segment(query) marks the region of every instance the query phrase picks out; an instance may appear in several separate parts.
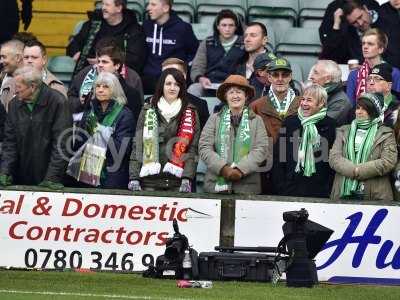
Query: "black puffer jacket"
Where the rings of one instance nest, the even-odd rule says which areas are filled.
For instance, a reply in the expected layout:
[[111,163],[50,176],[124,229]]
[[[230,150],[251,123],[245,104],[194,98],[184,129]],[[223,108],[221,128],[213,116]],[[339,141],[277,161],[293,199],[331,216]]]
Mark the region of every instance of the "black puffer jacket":
[[45,180],[56,182],[61,182],[66,170],[68,156],[65,139],[60,138],[65,137],[72,125],[72,116],[66,99],[61,93],[42,84],[37,100],[32,112],[28,108],[25,102],[15,97],[10,103],[4,131],[3,149],[0,170],[2,174],[12,175],[14,184],[29,185],[36,185]]
[[125,49],[124,44],[125,40],[127,42],[126,49],[126,64],[140,74],[141,74],[146,59],[145,36],[142,26],[138,24],[136,16],[134,12],[130,10],[124,10],[123,15],[123,21],[119,24],[115,26],[110,26],[107,22],[103,20],[101,10],[97,10],[89,13],[89,21],[85,22],[81,30],[71,41],[67,47],[66,54],[72,57],[76,53],[82,50],[87,40],[91,26],[91,22],[95,20],[102,20],[101,27],[94,40],[88,56],[90,58],[95,58],[95,45],[101,38],[108,37],[112,37],[116,38],[121,49]]

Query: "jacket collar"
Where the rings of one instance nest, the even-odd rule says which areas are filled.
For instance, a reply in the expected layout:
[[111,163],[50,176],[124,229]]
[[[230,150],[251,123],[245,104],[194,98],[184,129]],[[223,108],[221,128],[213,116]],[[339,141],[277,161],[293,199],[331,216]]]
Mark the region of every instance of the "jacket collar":
[[[261,113],[283,120],[284,118],[281,117],[281,116],[276,110],[271,103],[267,95],[259,99],[262,99],[262,106],[260,110]],[[289,107],[287,112],[285,118],[292,115],[296,115],[300,102],[300,97],[296,96],[293,100]]]

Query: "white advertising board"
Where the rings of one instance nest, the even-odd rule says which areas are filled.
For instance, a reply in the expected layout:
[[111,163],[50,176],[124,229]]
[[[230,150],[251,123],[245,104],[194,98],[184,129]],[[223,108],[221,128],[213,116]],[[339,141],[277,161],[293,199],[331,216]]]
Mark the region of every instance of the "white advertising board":
[[189,238],[189,242],[194,248],[209,251],[219,244],[221,200],[157,197],[87,194],[72,194],[36,192],[0,191],[0,242],[1,248],[0,267],[43,268],[76,268],[100,270],[136,271],[142,270],[159,255],[164,253],[166,239],[173,234],[172,222],[175,217],[178,221],[180,232]]
[[400,285],[400,207],[392,206],[383,206],[292,202],[248,201],[236,201],[235,246],[267,246],[276,247],[283,236],[282,227],[284,223],[282,216],[283,212],[305,208],[309,213],[309,219],[335,231],[318,255],[316,259],[319,281],[343,282],[376,283]]

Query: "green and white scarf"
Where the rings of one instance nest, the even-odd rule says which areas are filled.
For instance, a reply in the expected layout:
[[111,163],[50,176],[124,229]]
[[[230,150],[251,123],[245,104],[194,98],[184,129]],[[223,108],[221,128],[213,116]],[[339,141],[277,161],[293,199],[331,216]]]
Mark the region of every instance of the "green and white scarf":
[[298,159],[296,167],[294,172],[298,173],[303,169],[303,175],[307,177],[311,177],[316,171],[315,164],[314,151],[319,148],[320,144],[320,136],[316,127],[315,124],[326,117],[327,112],[327,108],[322,108],[319,112],[313,115],[308,117],[304,117],[300,107],[298,110],[298,116],[301,122],[303,128],[303,132],[301,142],[298,149]]
[[84,97],[85,98],[92,92],[93,86],[98,74],[97,71],[96,67],[93,67],[86,75],[81,85],[80,91],[79,92],[79,96],[80,98]]
[[[231,141],[230,137],[231,125],[231,113],[229,108],[226,105],[221,113],[221,118],[218,127],[216,150],[221,159],[228,163],[229,159],[229,150],[233,145],[233,162],[231,166],[234,167],[243,157],[247,156],[250,151],[251,143],[249,115],[249,110],[246,106],[243,111],[241,120],[234,141]],[[218,175],[215,187],[215,192],[231,191],[231,183],[226,181],[224,177]]]
[[145,115],[143,133],[143,159],[142,166],[140,172],[140,177],[159,174],[161,169],[161,165],[159,162],[159,152],[158,129],[158,121],[156,112],[154,108],[150,108],[146,111]]
[[283,101],[279,101],[277,97],[273,91],[272,87],[271,87],[268,94],[268,97],[278,114],[282,116],[286,115],[287,112],[292,102],[296,95],[292,88],[289,88],[286,95],[285,99]]
[[[368,159],[371,152],[372,148],[378,128],[378,123],[381,121],[379,117],[372,120],[368,119],[356,119],[351,123],[350,130],[348,136],[347,142],[345,145],[345,157],[355,164],[365,163]],[[341,190],[341,197],[346,197],[351,196],[353,192],[357,191],[359,188],[359,183],[356,179],[352,179],[348,177],[345,177],[342,183]],[[355,139],[358,129],[368,130],[361,143],[357,152],[355,150]]]

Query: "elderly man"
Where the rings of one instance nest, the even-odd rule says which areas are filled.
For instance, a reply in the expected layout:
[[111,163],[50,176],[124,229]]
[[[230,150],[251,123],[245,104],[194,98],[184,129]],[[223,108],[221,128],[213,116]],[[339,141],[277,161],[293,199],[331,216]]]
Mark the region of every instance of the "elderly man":
[[18,184],[23,185],[39,185],[54,188],[60,186],[67,166],[65,134],[72,125],[72,118],[66,98],[58,92],[43,84],[41,72],[30,66],[25,66],[18,69],[14,72],[16,87],[16,97],[9,103],[9,109],[5,125],[3,147],[0,168],[0,185]]
[[383,94],[384,98],[383,115],[383,121],[385,126],[393,127],[397,119],[398,111],[400,103],[392,91],[392,67],[387,63],[382,63],[375,66],[371,71],[367,78],[367,93],[379,93]]
[[336,122],[327,115],[326,100],[327,102],[327,94],[325,89],[319,85],[313,84],[305,89],[297,115],[290,116],[284,120],[278,143],[275,144],[274,151],[274,159],[272,177],[277,194],[283,195],[307,197],[329,197],[334,177],[334,171],[330,168],[328,160],[329,155],[329,151],[335,141]]
[[8,110],[8,105],[11,100],[15,94],[15,81],[13,77],[13,74],[15,70],[23,65],[23,53],[24,45],[21,41],[17,40],[11,40],[1,45],[0,53],[0,63],[3,65],[2,80],[0,91],[0,99],[6,110]]
[[81,30],[71,41],[67,48],[66,53],[77,61],[77,63],[74,74],[76,74],[86,66],[90,64],[95,64],[97,61],[95,57],[95,46],[100,39],[107,37],[115,37],[118,41],[119,47],[124,50],[126,57],[126,64],[140,74],[142,71],[146,57],[145,37],[142,26],[138,22],[134,12],[126,8],[127,0],[102,0],[102,11],[96,10],[89,14],[89,21],[85,22]]
[[[269,63],[267,68],[268,76],[268,80],[271,84],[269,91],[267,95],[256,100],[251,103],[250,107],[254,112],[262,117],[267,133],[272,140],[268,145],[272,147],[278,138],[280,129],[284,120],[288,117],[297,114],[300,101],[300,97],[296,96],[294,91],[290,86],[290,82],[292,79],[292,70],[289,61],[283,58],[278,58]],[[262,180],[262,186],[263,194],[269,194],[274,192],[272,188],[271,175],[269,171],[261,174]],[[267,164],[269,163],[267,157]]]
[[313,83],[324,87],[328,95],[327,104],[327,115],[333,119],[335,119],[339,127],[347,123],[352,106],[346,94],[343,89],[341,78],[342,74],[340,68],[337,63],[331,60],[320,60],[312,67],[310,79]]
[[29,65],[35,68],[41,72],[42,76],[43,82],[53,89],[57,90],[61,93],[67,98],[67,91],[62,82],[46,68],[47,60],[47,55],[45,46],[41,42],[37,40],[30,40],[25,43],[23,54],[23,59],[24,65]]
[[284,119],[289,116],[297,114],[297,110],[299,106],[300,98],[296,96],[294,91],[289,84],[292,79],[292,70],[289,61],[283,58],[279,58],[272,61],[267,67],[268,75],[268,79],[271,83],[271,85],[267,96],[262,97],[252,102],[250,105],[254,112],[262,117],[268,134],[275,142],[278,136],[281,125]]

